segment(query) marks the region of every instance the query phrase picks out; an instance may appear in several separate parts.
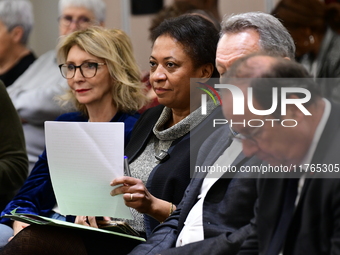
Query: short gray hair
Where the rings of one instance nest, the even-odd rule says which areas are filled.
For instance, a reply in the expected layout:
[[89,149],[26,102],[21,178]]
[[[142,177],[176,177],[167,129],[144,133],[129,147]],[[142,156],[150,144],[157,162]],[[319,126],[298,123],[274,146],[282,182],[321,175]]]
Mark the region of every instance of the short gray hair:
[[225,34],[229,34],[241,32],[247,29],[255,29],[259,33],[260,39],[260,46],[265,53],[276,56],[288,57],[295,60],[295,45],[293,40],[291,36],[287,30],[278,19],[273,16],[269,14],[258,12],[249,12],[235,15],[225,16],[221,24],[221,35]]
[[22,27],[24,32],[21,41],[22,44],[25,45],[27,44],[30,33],[33,27],[34,21],[33,14],[33,10],[31,2],[27,0],[0,0],[0,19],[3,24],[7,27],[8,31],[10,31],[14,28],[18,26]]
[[70,6],[78,7],[82,7],[86,8],[90,10],[94,13],[95,17],[98,22],[104,22],[106,17],[106,5],[104,1],[102,0],[59,0],[59,15],[62,15],[64,9]]

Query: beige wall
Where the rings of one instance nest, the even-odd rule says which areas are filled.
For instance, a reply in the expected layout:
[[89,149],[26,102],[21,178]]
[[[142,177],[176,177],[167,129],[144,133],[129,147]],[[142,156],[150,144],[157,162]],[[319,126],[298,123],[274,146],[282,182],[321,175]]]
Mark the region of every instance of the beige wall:
[[[58,25],[57,21],[58,15],[58,0],[31,0],[34,7],[35,21],[35,25],[30,38],[30,45],[36,54],[40,55],[49,50],[54,48],[56,44],[58,36]],[[150,52],[151,44],[148,39],[148,28],[153,15],[130,15],[130,19],[128,21],[129,26],[128,32],[131,38],[133,45],[136,58],[139,65],[142,70],[148,70],[148,60]],[[265,0],[220,0],[220,5],[219,7],[221,15],[251,11],[265,11]],[[129,1],[127,0],[104,0],[107,5],[107,13],[106,26],[110,28],[118,28],[123,29],[123,22],[122,1]],[[172,0],[163,0],[166,5],[171,4]]]
[[54,0],[30,0],[33,5],[34,15],[34,19],[35,23],[30,38],[30,46],[38,56],[49,50],[54,48],[56,46],[58,35],[58,25],[57,21],[58,15],[58,1]]

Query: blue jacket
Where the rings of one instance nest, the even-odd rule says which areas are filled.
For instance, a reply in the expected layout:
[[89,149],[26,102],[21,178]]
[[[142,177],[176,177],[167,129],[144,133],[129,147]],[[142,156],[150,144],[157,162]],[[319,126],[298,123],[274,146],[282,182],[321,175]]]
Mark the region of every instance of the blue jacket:
[[[5,214],[10,214],[11,211],[17,208],[17,213],[27,213],[44,216],[48,215],[56,204],[56,200],[51,182],[47,159],[46,150],[41,154],[30,175],[18,193],[1,213],[1,216]],[[132,130],[134,125],[139,118],[139,114],[135,114],[117,113],[110,122],[125,122],[125,144],[129,141]],[[88,118],[79,112],[73,112],[64,114],[58,117],[56,121],[84,122],[88,121]],[[0,217],[0,223],[6,224],[11,220]]]

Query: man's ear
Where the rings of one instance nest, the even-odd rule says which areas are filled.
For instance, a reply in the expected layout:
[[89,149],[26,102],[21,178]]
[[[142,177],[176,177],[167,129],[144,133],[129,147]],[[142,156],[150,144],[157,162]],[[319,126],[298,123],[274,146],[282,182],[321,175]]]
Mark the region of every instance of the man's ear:
[[24,29],[21,26],[17,26],[13,28],[10,33],[12,38],[15,43],[20,43],[20,42],[22,39],[24,33]]

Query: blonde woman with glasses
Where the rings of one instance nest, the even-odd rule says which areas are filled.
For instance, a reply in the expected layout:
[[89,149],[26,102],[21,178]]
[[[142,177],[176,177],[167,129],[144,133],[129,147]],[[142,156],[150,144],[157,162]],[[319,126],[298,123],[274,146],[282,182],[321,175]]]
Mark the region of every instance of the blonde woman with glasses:
[[[122,30],[111,30],[98,27],[93,27],[85,30],[75,32],[67,37],[61,42],[58,53],[58,60],[61,74],[67,81],[69,88],[69,92],[63,96],[64,103],[73,102],[78,111],[64,114],[58,117],[56,121],[89,122],[125,122],[125,143],[129,140],[132,129],[139,116],[136,112],[144,105],[146,98],[140,80],[140,73],[134,57],[130,40]],[[2,214],[8,214],[17,207],[17,213],[27,213],[45,216],[58,219],[65,220],[65,216],[58,213],[58,209],[50,178],[46,150],[40,156],[31,174],[20,191],[6,207]],[[15,236],[26,224],[15,221],[13,226]],[[4,224],[11,223],[2,218]]]

